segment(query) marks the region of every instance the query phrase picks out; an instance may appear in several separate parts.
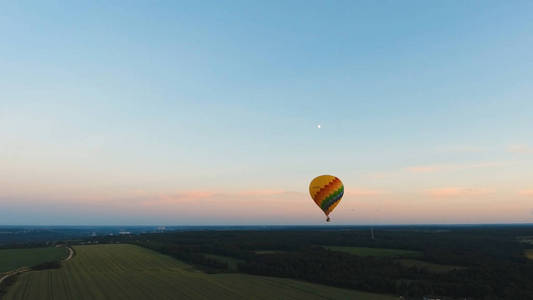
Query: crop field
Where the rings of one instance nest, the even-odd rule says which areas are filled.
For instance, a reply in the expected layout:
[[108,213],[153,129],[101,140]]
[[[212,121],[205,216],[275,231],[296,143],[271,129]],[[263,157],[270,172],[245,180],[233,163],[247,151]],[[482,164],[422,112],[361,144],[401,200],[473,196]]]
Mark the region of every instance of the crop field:
[[8,290],[5,299],[153,299],[299,299],[345,299],[380,300],[397,299],[391,296],[367,293],[331,287],[289,279],[239,274],[206,274],[193,269],[188,265],[167,256],[136,246],[124,244],[75,246],[76,256],[59,269],[29,272],[20,275],[16,283]]
[[380,257],[384,256],[403,257],[415,257],[421,254],[416,251],[405,250],[397,249],[377,248],[357,247],[332,246],[323,246],[327,249],[334,251],[338,251],[360,256],[376,256]]
[[68,255],[66,248],[59,248],[47,247],[45,248],[32,248],[10,249],[0,249],[0,273],[2,273],[22,267],[31,267],[45,262],[61,260]]
[[397,259],[399,260],[394,260],[405,266],[410,267],[415,267],[419,269],[424,269],[430,272],[435,273],[443,273],[455,270],[464,269],[466,268],[462,266],[447,265],[437,264],[423,261],[414,259]]

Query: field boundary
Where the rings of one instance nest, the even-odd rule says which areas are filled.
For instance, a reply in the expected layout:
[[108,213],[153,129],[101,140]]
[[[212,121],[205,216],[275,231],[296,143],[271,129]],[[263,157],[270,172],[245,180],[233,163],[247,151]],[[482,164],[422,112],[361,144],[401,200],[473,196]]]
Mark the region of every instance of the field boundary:
[[21,273],[26,272],[31,270],[31,268],[27,267],[22,267],[5,273],[4,274],[1,278],[0,276],[0,285],[1,285],[3,281],[7,279],[7,278]]
[[66,247],[69,253],[67,257],[61,261],[64,262],[68,261],[73,257],[74,253],[74,249],[73,251],[72,247],[68,246]]
[[[27,272],[32,271],[32,267],[25,266],[14,270],[9,271],[4,273],[0,273],[0,286],[1,288],[3,282],[10,277],[23,273]],[[66,262],[70,260],[73,256],[74,254],[74,250],[69,246],[65,246],[69,252],[68,256],[64,259],[59,262]]]

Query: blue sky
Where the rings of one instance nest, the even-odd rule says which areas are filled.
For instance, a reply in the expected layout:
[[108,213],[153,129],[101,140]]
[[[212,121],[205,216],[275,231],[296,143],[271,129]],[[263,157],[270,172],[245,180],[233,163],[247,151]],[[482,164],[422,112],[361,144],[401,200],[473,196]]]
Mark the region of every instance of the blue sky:
[[[194,223],[314,223],[324,221],[306,194],[308,182],[316,175],[330,173],[339,176],[352,194],[337,210],[343,223],[366,223],[365,209],[384,211],[382,223],[453,222],[531,222],[533,145],[531,132],[533,128],[533,2],[527,1],[254,1],[35,2],[0,3],[0,167],[0,223],[100,223],[153,223],[179,224],[192,222],[176,208],[189,196],[199,205],[223,196],[229,204],[240,197],[252,199],[246,211],[267,210],[259,219],[240,219],[238,215],[216,213],[208,208],[194,211]],[[469,219],[438,206],[444,194],[446,203],[455,201],[476,207],[494,207]],[[310,212],[300,217],[297,210],[278,214],[277,208],[261,206],[275,200]],[[426,210],[399,217],[393,211],[416,206],[419,200]],[[143,215],[142,205],[156,206],[152,215]],[[95,203],[104,200],[115,208],[106,211]],[[86,218],[86,209],[105,217]],[[504,207],[509,209],[508,214],[499,215]],[[362,215],[345,214],[353,209]]]

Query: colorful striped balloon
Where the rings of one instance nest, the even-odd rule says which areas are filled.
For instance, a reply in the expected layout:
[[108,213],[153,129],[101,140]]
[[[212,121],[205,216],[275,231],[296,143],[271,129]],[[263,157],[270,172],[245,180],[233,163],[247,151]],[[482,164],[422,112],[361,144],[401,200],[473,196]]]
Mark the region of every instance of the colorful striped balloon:
[[322,175],[314,178],[310,184],[309,189],[310,194],[312,198],[315,202],[323,211],[327,217],[327,221],[330,221],[329,215],[332,210],[337,206],[341,199],[343,195],[344,191],[344,187],[342,181],[338,178],[334,176],[328,175]]

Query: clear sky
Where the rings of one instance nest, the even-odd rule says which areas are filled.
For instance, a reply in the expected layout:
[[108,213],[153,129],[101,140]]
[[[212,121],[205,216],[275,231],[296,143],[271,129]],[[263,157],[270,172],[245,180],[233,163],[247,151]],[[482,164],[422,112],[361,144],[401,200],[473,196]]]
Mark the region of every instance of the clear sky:
[[3,1],[0,5],[0,224],[324,224],[324,216],[308,195],[308,184],[316,175],[333,174],[344,180],[346,195],[331,216],[334,224],[478,223],[533,222],[533,1],[293,1]]

